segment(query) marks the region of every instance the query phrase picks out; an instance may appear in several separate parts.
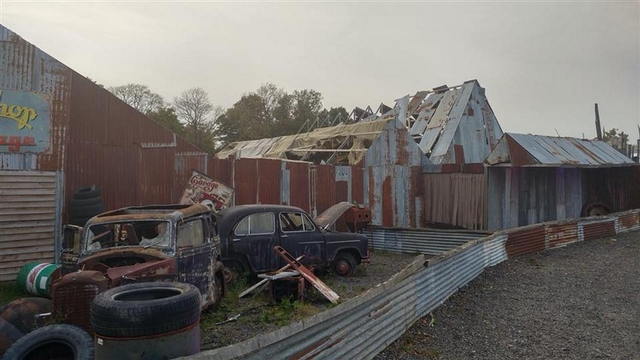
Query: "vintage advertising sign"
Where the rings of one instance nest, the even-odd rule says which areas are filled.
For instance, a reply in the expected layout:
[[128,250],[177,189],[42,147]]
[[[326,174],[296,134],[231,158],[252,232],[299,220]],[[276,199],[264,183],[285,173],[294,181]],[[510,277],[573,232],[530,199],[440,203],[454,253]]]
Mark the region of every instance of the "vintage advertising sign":
[[5,90],[0,90],[0,152],[21,153],[39,153],[47,151],[50,146],[50,142],[51,120],[49,108],[49,104],[45,95],[32,92]]
[[229,206],[231,202],[233,191],[233,189],[225,185],[220,182],[216,181],[197,171],[193,171],[186,185],[182,196],[179,202],[181,204],[189,204],[198,203],[206,200],[210,200],[214,203],[215,210],[220,210]]

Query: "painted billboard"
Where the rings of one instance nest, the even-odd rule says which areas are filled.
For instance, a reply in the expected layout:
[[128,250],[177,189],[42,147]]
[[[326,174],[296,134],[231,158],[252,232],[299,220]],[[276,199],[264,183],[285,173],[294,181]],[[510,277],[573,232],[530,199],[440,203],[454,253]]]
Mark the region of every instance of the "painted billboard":
[[225,185],[220,182],[216,181],[197,171],[193,171],[186,185],[182,196],[179,202],[181,204],[190,204],[202,202],[205,200],[209,200],[213,202],[215,210],[220,210],[229,206],[231,202],[233,193],[233,189]]
[[50,146],[51,118],[49,108],[49,104],[45,95],[33,92],[5,90],[0,90],[0,152],[19,153],[39,153],[46,152]]

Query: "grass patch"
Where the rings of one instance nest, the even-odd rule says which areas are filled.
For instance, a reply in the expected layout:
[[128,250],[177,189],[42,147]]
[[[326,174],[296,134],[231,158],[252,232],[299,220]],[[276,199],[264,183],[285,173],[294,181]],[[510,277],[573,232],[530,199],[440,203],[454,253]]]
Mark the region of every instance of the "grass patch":
[[27,293],[19,289],[17,285],[13,282],[7,282],[3,283],[0,283],[0,306],[3,306],[16,299],[26,297],[30,297],[34,296]]

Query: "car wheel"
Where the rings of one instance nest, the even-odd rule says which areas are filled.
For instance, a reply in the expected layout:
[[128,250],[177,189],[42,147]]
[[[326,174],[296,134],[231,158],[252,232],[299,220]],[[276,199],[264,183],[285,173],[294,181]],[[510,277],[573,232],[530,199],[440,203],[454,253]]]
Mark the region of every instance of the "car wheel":
[[3,359],[29,360],[34,359],[72,359],[76,360],[87,359],[93,359],[94,353],[93,340],[87,332],[77,326],[66,324],[59,324],[41,327],[25,335],[15,342],[5,353]]
[[332,271],[337,275],[342,276],[352,276],[355,274],[357,263],[353,255],[349,253],[345,252],[340,252],[335,258],[332,262],[331,267]]
[[96,334],[108,337],[137,337],[163,334],[173,331],[182,329],[199,321],[201,296],[198,288],[193,285],[184,283],[158,282],[150,282],[148,283],[136,283],[125,285],[110,289],[97,295],[91,306],[91,324]]
[[101,192],[100,189],[94,186],[90,186],[92,187],[84,187],[77,190],[73,192],[72,197],[74,199],[90,199],[97,198],[101,196]]

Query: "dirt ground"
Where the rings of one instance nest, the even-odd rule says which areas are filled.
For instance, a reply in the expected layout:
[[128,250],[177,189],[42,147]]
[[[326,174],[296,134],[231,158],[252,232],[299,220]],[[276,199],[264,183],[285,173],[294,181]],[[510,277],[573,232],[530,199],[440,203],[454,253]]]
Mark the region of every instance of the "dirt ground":
[[515,258],[485,270],[481,275],[450,298],[430,315],[418,321],[400,338],[375,358],[381,359],[640,359],[640,232],[635,231],[615,236],[572,244],[562,248]]

